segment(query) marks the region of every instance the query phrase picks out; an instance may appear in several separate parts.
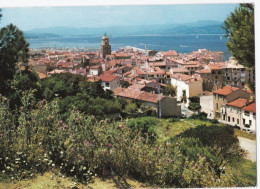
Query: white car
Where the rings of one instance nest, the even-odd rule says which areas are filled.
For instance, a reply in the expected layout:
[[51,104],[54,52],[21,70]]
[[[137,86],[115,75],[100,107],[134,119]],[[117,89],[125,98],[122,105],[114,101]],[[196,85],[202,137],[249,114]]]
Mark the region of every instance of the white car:
[[241,130],[251,133],[253,133],[250,129],[246,128],[244,128]]

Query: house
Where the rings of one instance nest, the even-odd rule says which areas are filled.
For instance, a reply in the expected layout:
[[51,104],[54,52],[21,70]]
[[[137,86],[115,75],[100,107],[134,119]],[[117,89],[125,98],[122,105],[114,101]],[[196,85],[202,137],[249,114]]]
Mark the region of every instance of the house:
[[219,89],[223,87],[223,83],[222,72],[223,68],[218,64],[209,64],[205,66],[203,70],[199,70],[195,72],[198,73],[203,80],[203,90],[209,91],[213,91]]
[[213,98],[214,114],[214,118],[224,121],[226,121],[228,120],[227,115],[227,104],[239,98],[248,99],[250,98],[250,93],[247,92],[247,91],[239,89],[240,88],[229,86],[229,85],[215,91],[213,91]]
[[144,87],[140,90],[145,91],[151,93],[157,94],[162,93],[163,93],[163,91],[165,86],[164,84],[160,84],[156,82],[152,81],[150,82],[145,84],[145,87]]
[[200,97],[200,102],[201,110],[199,111],[207,113],[207,116],[209,119],[213,119],[214,118],[213,109],[213,94],[214,93],[210,92],[203,91],[203,93]]
[[188,105],[190,96],[191,97],[196,97],[202,94],[203,93],[202,86],[202,78],[201,78],[197,75],[193,75],[177,74],[173,74],[171,77],[171,84],[176,87],[177,87],[177,101],[183,101],[187,103],[186,105]]
[[144,86],[140,85],[140,86],[137,85],[133,85],[127,88],[118,88],[113,91],[115,95],[115,96],[120,97],[131,100],[137,100],[142,103],[142,107],[144,107],[151,108],[155,113],[158,117],[165,117],[180,116],[181,114],[181,106],[179,106],[178,107],[176,98],[171,97],[167,97],[160,94],[155,94],[143,91],[139,89]]
[[96,76],[100,75],[100,74],[102,71],[101,65],[94,65],[96,66],[91,66],[89,70],[89,74],[92,75]]
[[103,74],[98,77],[101,79],[101,85],[103,86],[104,90],[113,90],[119,87],[120,85],[120,81],[119,77],[114,75],[110,75],[106,74],[106,75]]
[[227,112],[226,110],[227,118],[226,122],[231,125],[234,125],[243,126],[242,123],[242,108],[248,105],[248,101],[247,99],[239,98],[235,100],[229,103],[228,102],[226,106]]
[[248,127],[249,127],[251,131],[255,132],[256,130],[256,104],[254,103],[250,104],[249,105],[242,108],[242,122],[243,126]]

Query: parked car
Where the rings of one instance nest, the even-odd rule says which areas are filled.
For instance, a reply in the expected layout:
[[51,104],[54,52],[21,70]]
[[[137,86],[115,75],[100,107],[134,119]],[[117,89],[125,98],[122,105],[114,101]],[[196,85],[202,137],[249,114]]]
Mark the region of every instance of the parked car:
[[253,133],[250,129],[246,128],[244,128],[241,130],[251,133]]

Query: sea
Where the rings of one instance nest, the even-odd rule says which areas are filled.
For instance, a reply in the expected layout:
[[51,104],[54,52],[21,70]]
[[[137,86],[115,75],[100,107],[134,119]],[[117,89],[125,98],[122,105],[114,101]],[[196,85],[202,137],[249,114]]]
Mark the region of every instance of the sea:
[[[224,52],[225,60],[227,60],[231,56],[225,44],[227,40],[223,35],[215,34],[207,34],[199,35],[196,34],[192,35],[185,35],[163,36],[158,35],[126,36],[108,36],[112,51],[116,51],[116,50],[125,46],[131,46],[144,49],[146,44],[148,50],[164,51],[173,50],[179,53],[189,53],[196,50],[201,49],[206,49],[212,51],[220,51]],[[96,49],[100,48],[101,40],[102,36],[68,36],[64,37],[55,37],[45,38],[27,39],[32,49],[47,48],[71,48],[92,49]]]

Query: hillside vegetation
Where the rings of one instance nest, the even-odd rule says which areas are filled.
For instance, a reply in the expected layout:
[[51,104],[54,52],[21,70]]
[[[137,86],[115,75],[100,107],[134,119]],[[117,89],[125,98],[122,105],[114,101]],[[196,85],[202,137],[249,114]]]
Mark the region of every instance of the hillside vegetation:
[[[241,161],[244,154],[234,133],[233,128],[207,124],[196,126],[194,119],[194,127],[187,128],[185,125],[176,125],[179,129],[168,138],[165,132],[166,138],[160,137],[159,128],[161,124],[169,124],[169,129],[177,123],[175,119],[165,120],[160,120],[150,117],[146,117],[120,121],[98,120],[79,111],[74,108],[70,111],[66,120],[62,121],[57,100],[49,102],[43,100],[36,103],[33,92],[29,92],[21,98],[22,105],[17,115],[8,108],[8,99],[1,97],[0,104],[0,142],[1,146],[0,165],[0,180],[5,181],[17,181],[25,179],[32,179],[39,173],[43,174],[56,168],[59,173],[67,177],[73,177],[74,181],[87,185],[96,177],[106,177],[108,172],[113,172],[121,178],[126,176],[152,186],[165,187],[205,187],[228,186],[255,186],[254,177],[244,178],[235,176],[227,168],[235,166]],[[225,165],[226,171],[222,171]],[[185,126],[186,130],[180,127]]]

